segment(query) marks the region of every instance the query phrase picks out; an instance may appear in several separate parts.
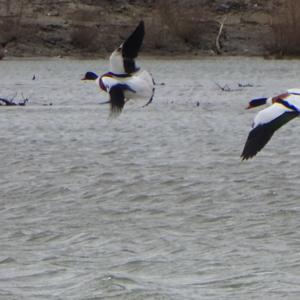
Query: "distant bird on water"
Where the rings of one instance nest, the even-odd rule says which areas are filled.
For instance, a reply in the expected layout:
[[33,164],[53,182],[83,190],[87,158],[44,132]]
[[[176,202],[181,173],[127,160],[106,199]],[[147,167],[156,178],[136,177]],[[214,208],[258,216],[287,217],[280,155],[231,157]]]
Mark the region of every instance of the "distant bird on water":
[[109,101],[105,103],[110,103],[111,109],[111,115],[116,115],[120,114],[126,102],[131,99],[136,99],[140,98],[149,100],[146,104],[147,105],[152,102],[154,94],[154,81],[150,73],[137,67],[135,61],[142,44],[145,32],[143,21],[141,21],[131,35],[115,50],[113,52],[110,57],[110,71],[100,76],[99,76],[93,72],[87,72],[82,80],[94,80],[101,90],[109,93]]
[[290,89],[285,93],[278,96],[273,97],[269,98],[260,98],[251,100],[249,103],[248,109],[262,105],[267,104],[272,105],[258,113],[255,118],[252,127],[253,128],[250,132],[241,155],[242,160],[246,160],[255,156],[266,145],[273,135],[275,131],[288,122],[296,117],[300,115],[300,89]]

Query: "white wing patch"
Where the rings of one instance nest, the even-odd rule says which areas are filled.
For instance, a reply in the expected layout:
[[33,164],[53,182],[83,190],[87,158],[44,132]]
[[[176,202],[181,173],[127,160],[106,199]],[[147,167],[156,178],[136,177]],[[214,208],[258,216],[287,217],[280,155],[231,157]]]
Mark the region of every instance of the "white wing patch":
[[300,89],[296,88],[292,88],[294,89],[288,89],[288,91],[287,92],[292,94],[296,94],[300,95]]
[[300,92],[299,90],[299,95],[296,95],[292,94],[288,96],[285,100],[286,100],[292,105],[299,111],[300,109]]
[[118,51],[119,48],[112,52],[112,53],[110,57],[110,71],[115,74],[126,74],[124,67],[122,53],[121,51]]
[[253,125],[252,127],[254,128],[260,125],[266,124],[272,121],[281,115],[286,112],[293,111],[289,109],[280,104],[276,103],[261,111],[255,116]]
[[105,86],[107,90],[107,92],[109,92],[111,88],[115,85],[119,83],[118,80],[117,80],[114,78],[106,76],[103,76],[102,79],[102,81]]

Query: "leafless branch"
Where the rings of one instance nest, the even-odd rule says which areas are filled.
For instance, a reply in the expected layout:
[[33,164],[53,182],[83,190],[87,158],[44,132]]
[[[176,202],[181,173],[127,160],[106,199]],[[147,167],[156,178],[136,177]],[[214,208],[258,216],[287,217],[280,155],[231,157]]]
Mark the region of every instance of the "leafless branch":
[[227,18],[227,17],[226,15],[221,23],[220,21],[220,26],[217,37],[216,38],[216,46],[217,54],[220,54],[218,55],[222,54],[222,49],[220,48],[222,48],[220,44],[220,38],[222,34],[223,30],[224,24]]
[[0,97],[0,106],[25,106],[29,99],[24,97],[23,93],[22,92],[22,97],[23,99],[16,102],[14,100],[17,95],[17,93],[15,93],[10,99],[6,98],[4,98]]
[[243,89],[239,88],[234,88],[236,89],[231,88],[226,84],[223,86],[222,87],[219,83],[215,82],[215,83],[219,89],[225,92],[231,92],[240,91]]

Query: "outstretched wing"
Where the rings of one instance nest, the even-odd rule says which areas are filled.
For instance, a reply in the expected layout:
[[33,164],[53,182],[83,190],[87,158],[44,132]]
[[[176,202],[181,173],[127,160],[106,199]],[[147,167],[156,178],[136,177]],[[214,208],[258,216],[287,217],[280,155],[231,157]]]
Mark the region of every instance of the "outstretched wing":
[[132,58],[136,58],[141,47],[145,33],[144,25],[144,21],[140,21],[139,25],[138,25],[134,31],[127,39],[122,45],[122,53],[123,57]]
[[266,145],[273,135],[276,130],[277,130],[285,124],[299,115],[297,111],[286,109],[282,106],[277,104],[273,104],[273,105],[259,112],[256,117],[254,121],[254,128],[250,131],[241,156],[243,161],[253,157]]
[[122,45],[111,54],[110,59],[110,68],[112,73],[119,74],[130,74],[137,71],[138,69],[136,66],[134,59],[138,56],[138,53],[142,45],[143,39],[145,34],[144,23],[145,22],[141,21],[134,31],[126,40]]
[[124,90],[122,86],[123,85],[116,85],[111,88],[109,92],[110,96],[111,112],[111,116],[116,116],[120,114],[121,113],[125,103]]

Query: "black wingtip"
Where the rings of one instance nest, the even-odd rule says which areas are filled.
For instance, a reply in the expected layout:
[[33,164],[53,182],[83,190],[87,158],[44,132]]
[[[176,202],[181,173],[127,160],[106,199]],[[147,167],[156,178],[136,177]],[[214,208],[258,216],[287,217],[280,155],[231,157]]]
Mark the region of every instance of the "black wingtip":
[[256,155],[249,155],[243,154],[240,156],[242,161],[245,161],[250,159],[254,157]]
[[275,131],[291,120],[300,114],[296,111],[289,112],[285,112],[274,119],[268,123],[263,124],[259,125],[251,130],[249,134],[243,150],[241,156],[243,160],[247,160],[253,157],[264,148],[266,144],[270,141]]
[[125,103],[124,94],[124,87],[121,85],[116,85],[112,87],[109,92],[110,96],[110,102],[111,110],[110,115],[111,117],[115,117],[119,115],[122,111]]
[[110,119],[114,119],[118,117],[121,113],[123,109],[124,108],[114,107],[116,106],[111,106],[111,108],[109,116]]
[[144,36],[145,32],[145,24],[143,20],[141,20],[135,29],[132,33],[131,36],[133,35],[137,35],[138,34],[142,36]]
[[143,40],[143,39],[145,35],[145,24],[143,20],[141,20],[136,28],[133,33],[133,34],[138,35],[140,35],[141,39]]
[[126,40],[123,44],[122,51],[123,57],[128,58],[136,58],[141,47],[145,33],[144,22],[145,21],[141,20],[138,25],[128,38]]
[[241,157],[242,161],[248,160],[251,159],[256,156],[256,155],[264,146],[269,140],[270,139],[272,135],[268,135],[264,138],[259,138],[257,139],[253,138],[253,132],[250,132],[250,133],[245,144],[244,148],[240,157]]
[[135,60],[133,60],[137,57],[142,45],[145,33],[144,25],[144,21],[142,20],[141,20],[138,25],[135,29],[122,45],[122,53],[124,68],[125,72],[129,74],[136,72],[138,69],[135,64]]
[[254,148],[252,144],[251,146],[251,140],[248,135],[248,138],[245,145],[241,155],[240,156],[242,160],[243,161],[248,160],[254,157],[259,151],[255,146]]
[[140,21],[138,26],[144,28],[145,27],[144,20],[142,20]]

